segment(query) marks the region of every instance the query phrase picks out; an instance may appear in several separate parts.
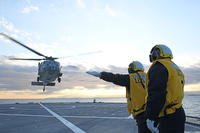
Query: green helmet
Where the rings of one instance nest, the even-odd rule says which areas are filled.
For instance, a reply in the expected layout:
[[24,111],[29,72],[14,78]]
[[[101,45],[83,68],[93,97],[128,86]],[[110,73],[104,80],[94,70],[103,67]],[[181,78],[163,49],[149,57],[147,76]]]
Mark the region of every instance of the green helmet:
[[128,69],[129,74],[130,73],[133,73],[139,71],[144,71],[144,68],[142,64],[138,61],[134,61],[130,63]]
[[167,58],[168,58],[172,59],[173,57],[172,53],[170,49],[170,48],[165,45],[161,44],[157,44],[159,45],[156,45],[152,48],[149,56],[150,60],[150,62],[152,62],[158,59]]

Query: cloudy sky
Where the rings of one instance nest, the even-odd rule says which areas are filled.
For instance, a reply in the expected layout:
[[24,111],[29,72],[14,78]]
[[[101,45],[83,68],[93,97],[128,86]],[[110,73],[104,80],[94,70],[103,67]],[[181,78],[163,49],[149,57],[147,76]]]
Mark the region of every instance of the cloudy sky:
[[86,74],[85,71],[92,69],[111,71],[117,73],[126,73],[127,65],[133,60],[140,60],[147,68],[150,64],[148,58],[149,52],[154,45],[158,43],[163,43],[170,47],[173,53],[175,62],[181,67],[185,74],[186,78],[186,82],[185,91],[200,91],[200,41],[199,36],[200,28],[199,24],[200,20],[199,14],[200,10],[200,2],[195,0],[191,1],[176,0],[170,1],[164,0],[160,1],[152,0],[153,1],[142,0],[138,1],[134,0],[48,0],[20,0],[16,1],[10,0],[0,0],[0,31],[9,35],[19,40],[39,52],[49,56],[62,57],[58,60],[62,66],[63,77],[62,82],[54,87],[48,87],[45,93],[42,92],[42,88],[30,86],[30,82],[36,80],[37,74],[37,62],[11,61],[6,58],[10,56],[32,58],[37,58],[38,56],[23,48],[9,41],[4,38],[0,37],[0,98],[53,98],[60,97],[64,98],[71,97],[125,97],[125,89],[106,82]]

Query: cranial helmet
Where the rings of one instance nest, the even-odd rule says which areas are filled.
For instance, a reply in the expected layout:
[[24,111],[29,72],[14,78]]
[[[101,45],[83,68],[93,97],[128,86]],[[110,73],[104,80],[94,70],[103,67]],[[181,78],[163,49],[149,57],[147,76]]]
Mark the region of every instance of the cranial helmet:
[[144,68],[142,64],[138,61],[134,61],[130,63],[128,69],[129,74],[130,73],[133,73],[139,71],[144,71]]
[[152,48],[149,56],[150,60],[150,62],[152,62],[158,59],[167,58],[168,58],[172,59],[173,57],[172,53],[170,49],[170,48],[165,45],[161,44],[157,44],[159,45],[156,45]]

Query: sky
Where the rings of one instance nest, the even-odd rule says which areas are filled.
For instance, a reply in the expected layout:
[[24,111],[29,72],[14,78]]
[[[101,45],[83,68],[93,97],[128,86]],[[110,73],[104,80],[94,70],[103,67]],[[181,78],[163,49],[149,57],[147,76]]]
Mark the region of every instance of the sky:
[[125,97],[125,88],[104,81],[86,74],[85,72],[89,70],[107,71],[117,73],[127,73],[127,67],[130,62],[134,60],[138,60],[144,64],[147,71],[150,65],[149,58],[149,53],[152,47],[157,44],[165,44],[171,49],[174,57],[173,61],[182,69],[185,75],[186,79],[185,91],[200,91],[200,41],[199,37],[200,27],[200,18],[199,14],[200,10],[200,1],[196,0],[189,1],[183,0],[154,0],[150,1],[146,0],[68,0],[20,0],[16,1],[10,0],[0,0],[0,31],[7,34],[24,43],[35,50],[48,56],[61,57],[57,60],[61,63],[63,75],[62,82],[53,87],[48,87],[46,92],[42,93],[42,87],[34,87],[29,84],[37,78],[37,66],[38,62],[20,61],[11,61],[6,58],[10,56],[32,58],[37,58],[37,55],[22,47],[9,41],[0,36],[0,99],[15,98],[64,98],[81,97],[85,98],[102,97]]

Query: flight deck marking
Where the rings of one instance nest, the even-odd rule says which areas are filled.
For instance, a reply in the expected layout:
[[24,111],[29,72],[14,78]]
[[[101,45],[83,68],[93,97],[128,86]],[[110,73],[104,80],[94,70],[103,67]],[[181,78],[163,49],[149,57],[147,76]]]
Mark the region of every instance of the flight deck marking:
[[[134,118],[126,117],[104,117],[90,116],[62,116],[60,117],[74,118],[78,118],[85,119],[83,118],[88,119],[114,119],[118,120],[116,119],[121,120],[132,119]],[[54,116],[48,115],[39,115],[25,114],[18,114],[4,113],[0,113],[0,116],[12,116],[27,117],[41,117],[54,118]],[[191,127],[196,129],[200,129],[200,126],[189,124],[190,123],[186,123],[185,122],[186,126]]]
[[[60,117],[75,118],[80,118],[85,119],[83,118],[88,119],[115,119],[118,120],[116,119],[121,120],[131,119],[128,117],[105,117],[91,116],[62,116]],[[26,114],[20,114],[6,113],[0,113],[0,116],[15,116],[30,117],[55,117],[51,115],[52,116],[48,115],[40,115]]]
[[66,126],[72,130],[73,132],[78,133],[87,133],[81,129],[73,124],[62,117],[49,109],[45,106],[43,104],[39,103],[39,104],[51,114],[59,120]]
[[51,115],[39,115],[25,114],[12,114],[4,113],[0,113],[0,116],[16,116],[29,117],[55,117]]
[[[63,116],[61,117],[75,118],[79,118],[94,119],[131,119],[128,117],[104,117],[90,116]],[[53,118],[56,116],[44,115],[39,115],[25,114],[14,114],[4,113],[0,113],[0,116],[12,116],[27,117],[42,117]],[[200,129],[200,127],[198,126],[186,123],[186,126],[197,129]]]

